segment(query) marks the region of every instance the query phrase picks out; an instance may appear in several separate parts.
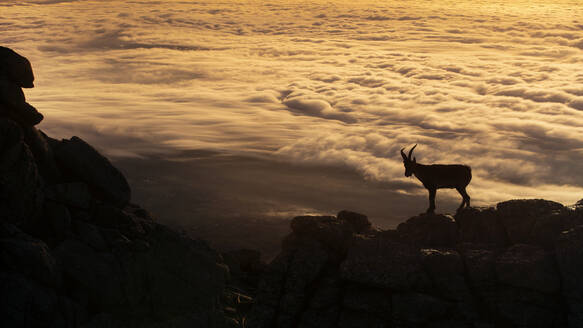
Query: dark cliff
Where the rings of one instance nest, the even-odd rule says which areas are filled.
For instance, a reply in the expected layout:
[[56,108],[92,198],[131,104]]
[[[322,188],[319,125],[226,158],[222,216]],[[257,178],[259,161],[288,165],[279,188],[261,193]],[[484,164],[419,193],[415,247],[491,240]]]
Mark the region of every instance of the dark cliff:
[[250,327],[547,327],[583,327],[583,207],[569,208],[547,200],[514,200],[500,203],[494,208],[467,208],[454,217],[442,215],[420,215],[400,224],[396,230],[380,231],[371,227],[364,215],[342,211],[337,217],[296,217],[291,225],[293,231],[284,241],[281,253],[267,268],[257,294],[256,303],[249,321]]

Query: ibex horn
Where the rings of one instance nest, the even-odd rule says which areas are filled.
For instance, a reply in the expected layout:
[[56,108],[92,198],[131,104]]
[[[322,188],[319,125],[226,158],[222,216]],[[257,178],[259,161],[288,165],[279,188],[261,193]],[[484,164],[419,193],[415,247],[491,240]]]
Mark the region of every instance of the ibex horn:
[[400,152],[404,160],[408,160],[408,159],[404,152],[402,151],[406,148],[402,148]]
[[414,145],[409,152],[408,157],[409,160],[411,160],[411,158],[413,151],[417,145],[416,143],[415,147]]

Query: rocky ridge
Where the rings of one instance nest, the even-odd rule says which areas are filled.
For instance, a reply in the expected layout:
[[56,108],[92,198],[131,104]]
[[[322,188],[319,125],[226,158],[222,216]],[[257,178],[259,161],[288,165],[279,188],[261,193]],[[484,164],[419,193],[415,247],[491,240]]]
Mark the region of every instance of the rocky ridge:
[[381,231],[372,227],[364,215],[343,211],[336,216],[303,216],[294,218],[291,224],[293,232],[284,240],[281,252],[267,268],[258,289],[255,306],[249,319],[249,327],[534,327],[583,327],[583,207],[569,208],[555,202],[544,200],[512,200],[497,204],[496,208],[467,208],[454,217],[447,215],[425,214],[410,218],[393,230]]

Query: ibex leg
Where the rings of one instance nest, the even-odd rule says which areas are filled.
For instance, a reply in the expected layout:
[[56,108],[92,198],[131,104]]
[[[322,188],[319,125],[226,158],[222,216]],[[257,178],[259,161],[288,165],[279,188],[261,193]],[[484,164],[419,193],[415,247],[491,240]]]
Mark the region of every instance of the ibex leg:
[[464,206],[464,205],[468,207],[470,206],[470,197],[467,193],[465,189],[465,187],[461,188],[456,188],[457,191],[461,194],[462,198],[462,204],[461,202],[459,209],[458,207],[458,211],[461,210]]
[[427,209],[427,213],[434,213],[435,207],[435,201],[436,193],[436,189],[428,189],[429,191],[429,208]]

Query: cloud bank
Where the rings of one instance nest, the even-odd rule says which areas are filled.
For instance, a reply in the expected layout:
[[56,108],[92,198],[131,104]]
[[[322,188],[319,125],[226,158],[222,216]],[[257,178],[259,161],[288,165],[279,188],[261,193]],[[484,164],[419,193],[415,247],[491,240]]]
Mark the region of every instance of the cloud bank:
[[229,154],[271,157],[303,164],[348,167],[360,173],[367,180],[380,182],[403,194],[418,195],[424,193],[417,182],[404,177],[398,149],[418,143],[417,161],[470,164],[475,175],[469,191],[475,204],[487,204],[509,198],[544,197],[570,204],[581,198],[583,159],[583,74],[579,71],[583,60],[583,11],[572,10],[578,5],[570,1],[419,1],[405,5],[400,1],[367,1],[253,2],[225,1],[221,2],[141,1],[13,1],[2,6],[0,43],[15,49],[31,59],[37,76],[37,87],[27,93],[28,100],[47,115],[40,128],[60,137],[78,133],[114,156],[137,157],[187,149],[206,149]]

